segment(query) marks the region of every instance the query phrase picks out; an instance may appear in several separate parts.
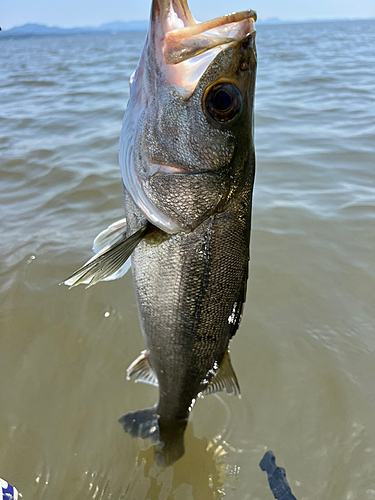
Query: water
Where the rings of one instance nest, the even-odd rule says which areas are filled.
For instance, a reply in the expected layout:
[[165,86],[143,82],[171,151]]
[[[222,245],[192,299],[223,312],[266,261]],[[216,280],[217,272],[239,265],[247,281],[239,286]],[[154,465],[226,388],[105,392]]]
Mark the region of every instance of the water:
[[375,21],[258,26],[259,67],[256,98],[256,134],[257,168],[254,201],[250,280],[244,318],[230,350],[242,390],[242,400],[224,395],[207,397],[196,404],[186,434],[186,455],[163,473],[152,464],[153,450],[124,434],[116,419],[126,412],[152,405],[157,397],[155,388],[125,381],[126,369],[143,348],[130,274],[117,282],[99,284],[90,289],[59,287],[58,283],[89,258],[92,239],[108,224],[123,217],[121,183],[117,156],[120,127],[128,95],[128,80],[137,62],[145,34],[17,38],[0,40],[1,247],[0,290],[1,315],[0,374],[0,476],[15,486],[28,500],[149,499],[272,499],[265,476],[257,465],[266,449],[273,449],[279,465],[283,465],[297,500],[328,500],[375,499],[375,342],[374,259],[375,179],[374,175],[375,111]]

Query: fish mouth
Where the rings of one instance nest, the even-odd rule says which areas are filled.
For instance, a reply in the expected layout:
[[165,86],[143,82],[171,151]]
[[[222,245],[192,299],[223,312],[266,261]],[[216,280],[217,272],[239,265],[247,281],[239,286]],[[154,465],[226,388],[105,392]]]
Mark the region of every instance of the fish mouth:
[[195,88],[197,83],[208,66],[220,52],[230,44],[239,42],[255,31],[254,26],[257,16],[253,10],[248,10],[225,15],[203,22],[196,21],[190,11],[187,0],[154,0],[151,13],[151,34],[154,40],[154,46],[159,66],[169,82],[185,89],[190,94]]
[[196,56],[220,45],[224,45],[241,40],[254,30],[254,23],[256,20],[256,14],[252,9],[240,12],[226,15],[204,22],[172,30],[166,33],[163,43],[163,59],[166,64],[177,64],[192,57]]

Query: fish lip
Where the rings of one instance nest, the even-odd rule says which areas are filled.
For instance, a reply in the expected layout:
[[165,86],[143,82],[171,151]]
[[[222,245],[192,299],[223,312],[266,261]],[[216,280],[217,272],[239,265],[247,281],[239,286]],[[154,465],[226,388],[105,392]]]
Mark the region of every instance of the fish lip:
[[255,11],[251,10],[247,10],[221,16],[201,23],[179,27],[165,31],[164,37],[161,42],[162,61],[167,65],[176,65],[183,62],[210,51],[215,48],[222,50],[227,46],[234,42],[242,41],[246,36],[255,31],[254,24],[257,18]]
[[167,39],[172,37],[180,39],[195,36],[214,29],[220,27],[229,25],[247,20],[250,20],[255,23],[257,19],[257,13],[251,9],[246,10],[223,15],[204,22],[197,22],[194,24],[168,31],[165,35]]
[[196,21],[193,16],[188,5],[188,0],[153,0],[151,11],[151,25],[154,29],[158,23],[162,24],[164,35],[171,35],[184,38],[188,35],[196,35],[215,28],[248,19],[252,19],[255,23],[257,19],[257,15],[255,11],[251,9],[246,10],[223,15],[203,22]]

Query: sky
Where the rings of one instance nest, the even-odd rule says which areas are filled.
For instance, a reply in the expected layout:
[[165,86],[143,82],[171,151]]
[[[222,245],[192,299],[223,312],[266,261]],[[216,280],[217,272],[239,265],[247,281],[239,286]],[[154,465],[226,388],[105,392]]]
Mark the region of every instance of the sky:
[[[148,20],[151,0],[0,0],[0,26],[5,29],[29,23],[38,23],[50,26],[70,27],[81,26],[98,26],[108,22],[117,21]],[[194,17],[199,20],[205,20],[231,12],[245,10],[250,8],[257,11],[259,19],[263,20],[276,17],[282,20],[291,20],[353,18],[366,18],[375,17],[375,0],[316,0],[312,1],[294,0],[190,0],[189,4]]]

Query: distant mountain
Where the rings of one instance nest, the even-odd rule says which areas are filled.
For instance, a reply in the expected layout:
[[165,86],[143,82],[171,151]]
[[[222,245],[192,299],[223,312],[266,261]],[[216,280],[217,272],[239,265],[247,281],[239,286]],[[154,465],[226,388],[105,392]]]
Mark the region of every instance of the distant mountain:
[[28,24],[19,27],[15,27],[11,29],[0,32],[4,35],[7,34],[16,34],[14,35],[21,34],[46,34],[60,30],[60,28],[54,27],[48,27],[43,25],[37,24]]
[[22,26],[16,27],[0,32],[0,36],[12,35],[36,35],[57,34],[61,34],[86,31],[92,31],[92,29],[82,28],[77,28],[67,29],[56,27],[48,27],[44,25],[38,24],[27,24]]
[[104,23],[101,27],[82,27],[70,28],[50,27],[39,24],[26,24],[22,26],[12,28],[8,30],[0,31],[0,37],[9,36],[36,35],[71,34],[81,34],[93,32],[106,32],[110,33],[117,32],[142,31],[146,31],[148,27],[148,21],[139,21],[119,22]]

